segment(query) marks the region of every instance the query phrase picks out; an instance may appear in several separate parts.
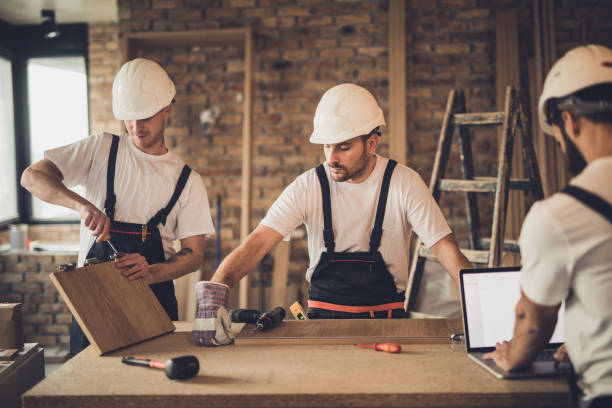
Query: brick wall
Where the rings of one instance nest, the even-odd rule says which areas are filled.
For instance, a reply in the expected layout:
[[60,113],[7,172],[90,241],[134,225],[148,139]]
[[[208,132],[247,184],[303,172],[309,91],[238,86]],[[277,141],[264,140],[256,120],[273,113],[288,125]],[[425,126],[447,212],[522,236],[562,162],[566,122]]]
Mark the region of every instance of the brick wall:
[[[115,41],[122,32],[163,31],[252,26],[255,37],[255,73],[252,225],[256,225],[275,198],[294,177],[323,160],[321,148],[307,142],[317,101],[325,90],[339,82],[356,82],[370,89],[388,115],[387,1],[263,0],[119,0],[119,24],[91,26],[90,39],[96,58],[90,58],[90,84],[99,84],[101,97],[91,109],[92,123],[113,127],[117,125],[110,111],[110,83],[118,65]],[[526,59],[533,55],[532,2],[527,0],[408,0],[406,4],[407,64],[407,129],[408,163],[429,180],[446,98],[452,88],[463,88],[466,94],[468,111],[495,110],[495,13],[498,8],[518,7],[522,87],[528,89]],[[241,87],[242,79],[241,50],[230,47],[205,47],[194,49],[183,49],[144,55],[162,62],[177,83],[178,94],[173,118],[167,134],[170,147],[201,173],[209,192],[214,218],[216,197],[222,198],[222,258],[239,243]],[[580,43],[584,32],[587,40],[610,44],[610,8],[605,0],[559,0],[554,3],[559,54]],[[495,170],[496,134],[484,131],[473,135],[477,175],[489,175]],[[461,241],[466,237],[463,196],[442,195],[441,206]],[[306,240],[293,239],[290,284],[300,287],[306,265]],[[199,133],[198,112],[212,106],[220,107],[222,114],[211,135],[203,138]],[[207,275],[214,271],[214,245],[208,245],[205,266]],[[490,214],[490,198],[478,195],[485,222]],[[458,158],[456,154],[451,160],[448,176],[458,175]],[[267,277],[254,272],[252,282],[267,281]],[[388,153],[387,139],[383,136],[380,154]],[[490,225],[484,222],[482,234],[488,236]]]
[[24,253],[0,253],[0,302],[23,303],[23,326],[26,342],[37,342],[49,347],[68,348],[71,319],[71,314],[49,278],[49,273],[57,271],[60,264],[76,262],[77,258],[76,253],[67,253],[47,254],[22,252]]
[[[121,123],[113,118],[110,101],[113,77],[120,67],[119,37],[122,32],[154,30],[158,31],[251,26],[255,33],[253,189],[253,225],[257,224],[277,195],[297,175],[323,160],[322,149],[307,142],[317,101],[326,89],[340,82],[353,81],[371,89],[388,115],[387,1],[263,0],[119,0],[119,23],[89,25],[89,77],[90,125],[92,133],[103,131],[121,132]],[[407,133],[408,161],[428,182],[448,91],[457,87],[465,89],[468,111],[495,110],[495,13],[498,8],[518,7],[522,87],[528,89],[525,59],[533,55],[531,0],[406,0]],[[166,134],[169,147],[201,174],[208,190],[214,221],[217,197],[221,196],[221,220],[222,258],[239,243],[241,122],[242,50],[234,47],[206,47],[142,54],[163,64],[176,82],[178,94],[171,122]],[[30,254],[4,254],[0,259],[0,301],[24,301],[26,339],[47,344],[67,344],[69,314],[46,276],[60,264],[76,260],[74,256]],[[585,41],[612,45],[612,8],[607,0],[555,0],[557,55]],[[303,229],[292,242],[289,288],[296,298],[303,297],[303,278],[307,263],[307,248]],[[495,134],[485,132],[473,135],[479,175],[490,173],[497,148]],[[441,206],[461,240],[465,235],[462,197],[443,196]],[[42,240],[79,239],[77,226],[62,227],[30,226],[30,238]],[[223,112],[209,135],[201,136],[198,113],[215,105]],[[254,287],[251,296],[261,297],[260,282],[269,287],[272,257],[265,257],[261,267],[251,275]],[[205,257],[205,274],[214,272],[215,245],[210,240]],[[458,156],[452,157],[449,175],[458,175]],[[388,154],[388,144],[384,134],[380,154]],[[485,218],[490,208],[480,205]],[[6,242],[6,232],[0,234],[0,243]]]

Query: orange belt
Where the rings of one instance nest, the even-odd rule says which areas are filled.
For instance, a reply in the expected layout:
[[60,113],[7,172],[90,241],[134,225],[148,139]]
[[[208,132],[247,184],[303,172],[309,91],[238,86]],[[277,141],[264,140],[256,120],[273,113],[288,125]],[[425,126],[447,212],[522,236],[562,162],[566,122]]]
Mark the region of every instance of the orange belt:
[[359,313],[383,311],[391,311],[395,309],[404,309],[404,302],[397,302],[377,305],[369,306],[359,306],[339,305],[320,301],[308,300],[308,306],[312,308],[324,309],[329,310],[352,313]]

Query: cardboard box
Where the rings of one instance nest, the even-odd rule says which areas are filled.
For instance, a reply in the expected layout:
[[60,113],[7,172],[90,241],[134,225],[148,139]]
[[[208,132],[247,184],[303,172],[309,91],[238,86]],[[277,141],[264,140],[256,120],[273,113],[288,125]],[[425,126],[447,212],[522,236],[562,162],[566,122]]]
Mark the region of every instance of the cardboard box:
[[24,340],[22,316],[22,303],[0,303],[0,349],[22,349],[24,344]]

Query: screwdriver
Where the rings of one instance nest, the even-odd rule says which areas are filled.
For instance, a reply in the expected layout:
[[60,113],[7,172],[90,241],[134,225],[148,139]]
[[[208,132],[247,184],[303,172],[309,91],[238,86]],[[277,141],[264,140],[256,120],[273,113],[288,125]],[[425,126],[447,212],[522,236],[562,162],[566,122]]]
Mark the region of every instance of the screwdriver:
[[122,256],[126,254],[122,253],[121,253],[117,251],[117,250],[111,242],[110,240],[110,236],[108,236],[105,240],[105,241],[110,247],[113,252],[113,254],[111,254],[110,259],[113,260]]
[[356,346],[361,347],[372,348],[377,351],[381,351],[391,353],[397,353],[401,352],[401,346],[397,344],[393,343],[376,343],[374,344],[356,344]]

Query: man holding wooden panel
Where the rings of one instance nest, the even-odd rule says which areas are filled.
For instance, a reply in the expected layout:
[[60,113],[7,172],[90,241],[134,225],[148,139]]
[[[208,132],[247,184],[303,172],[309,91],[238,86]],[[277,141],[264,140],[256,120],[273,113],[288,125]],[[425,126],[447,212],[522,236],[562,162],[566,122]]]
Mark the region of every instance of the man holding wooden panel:
[[230,344],[233,340],[226,309],[229,289],[256,266],[265,255],[302,223],[307,228],[310,264],[305,276],[310,282],[308,312],[309,318],[405,318],[404,294],[408,278],[410,237],[413,230],[432,251],[453,279],[457,282],[459,269],[472,267],[458,248],[452,233],[431,193],[419,175],[413,170],[376,154],[385,120],[382,111],[372,94],[362,87],[347,83],[330,88],[323,96],[317,107],[310,142],[323,145],[326,162],[304,173],[285,189],[256,229],[223,261],[210,281],[197,283],[198,312],[194,325],[194,335],[199,344],[210,345]]
[[576,372],[577,382],[582,394],[579,406],[591,408],[612,406],[612,140],[612,49],[598,45],[589,45],[572,49],[553,66],[546,79],[539,103],[539,121],[544,132],[553,136],[567,157],[570,170],[577,175],[562,192],[533,205],[522,227],[520,242],[522,262],[521,297],[516,307],[516,318],[513,340],[497,344],[496,351],[488,355],[504,370],[518,370],[529,365],[551,337],[561,303],[565,301],[565,346],[554,357],[563,357],[565,348]]
[[[164,132],[176,92],[174,84],[163,68],[153,61],[138,58],[123,64],[113,83],[113,111],[116,118],[124,121],[128,134],[121,137],[107,133],[95,134],[75,143],[46,151],[44,159],[27,167],[22,176],[21,185],[42,200],[69,208],[79,213],[81,220],[80,245],[78,263],[80,267],[87,258],[109,259],[111,248],[105,240],[109,238],[117,250],[126,254],[115,259],[116,265],[127,279],[145,279],[172,320],[178,320],[178,308],[172,280],[198,269],[202,263],[206,236],[214,233],[206,189],[200,177],[165,146]],[[90,344],[73,317],[70,344],[71,356]],[[83,197],[68,188],[82,184],[87,190]],[[172,247],[173,240],[180,240],[181,248],[176,254]]]

